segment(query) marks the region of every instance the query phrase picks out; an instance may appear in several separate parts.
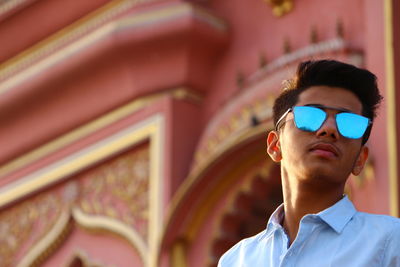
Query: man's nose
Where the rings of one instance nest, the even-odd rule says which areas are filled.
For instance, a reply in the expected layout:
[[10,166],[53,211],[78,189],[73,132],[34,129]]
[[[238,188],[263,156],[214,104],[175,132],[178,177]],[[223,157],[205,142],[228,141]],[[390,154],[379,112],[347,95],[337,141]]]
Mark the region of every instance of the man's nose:
[[328,117],[320,128],[321,129],[317,130],[316,135],[319,137],[323,137],[330,138],[334,140],[338,140],[339,138],[339,134],[336,125],[336,121],[335,116],[330,115]]

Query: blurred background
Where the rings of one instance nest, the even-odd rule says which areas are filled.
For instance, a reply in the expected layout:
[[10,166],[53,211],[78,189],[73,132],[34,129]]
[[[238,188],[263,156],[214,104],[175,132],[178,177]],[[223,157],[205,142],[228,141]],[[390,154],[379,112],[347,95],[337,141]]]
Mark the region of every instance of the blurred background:
[[340,60],[368,69],[377,75],[384,99],[369,142],[370,158],[363,173],[349,179],[346,191],[359,210],[398,216],[398,120],[397,91],[399,80],[400,9],[398,0],[228,0],[100,0],[72,1],[50,0],[0,0],[0,266],[118,267],[123,266],[154,267],[215,267],[220,256],[237,241],[263,230],[270,215],[282,201],[279,166],[271,161],[266,152],[266,134],[272,127],[272,103],[281,90],[283,81],[292,75],[298,63],[305,60],[327,58]]

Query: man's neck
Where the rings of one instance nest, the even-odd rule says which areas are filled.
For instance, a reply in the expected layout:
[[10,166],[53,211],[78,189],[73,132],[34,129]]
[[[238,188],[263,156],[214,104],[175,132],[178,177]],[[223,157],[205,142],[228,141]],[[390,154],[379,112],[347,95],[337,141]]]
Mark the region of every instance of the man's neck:
[[330,188],[322,191],[321,188],[316,188],[312,185],[306,184],[299,182],[299,179],[291,179],[289,183],[288,177],[282,177],[284,205],[284,209],[285,213],[283,222],[283,226],[289,238],[289,242],[291,245],[297,236],[300,224],[300,220],[307,214],[315,214],[325,209],[330,207],[340,200],[343,196],[343,186],[339,186],[336,188]]

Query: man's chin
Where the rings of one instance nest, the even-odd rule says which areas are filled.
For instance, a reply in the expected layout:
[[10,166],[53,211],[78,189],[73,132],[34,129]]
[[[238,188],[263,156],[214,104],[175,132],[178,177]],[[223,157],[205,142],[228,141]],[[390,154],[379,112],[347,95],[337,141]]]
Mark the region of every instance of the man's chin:
[[338,172],[338,169],[331,166],[324,166],[318,165],[320,166],[310,166],[305,173],[305,179],[312,181],[314,180],[317,181],[322,181],[341,182],[339,180],[341,176]]

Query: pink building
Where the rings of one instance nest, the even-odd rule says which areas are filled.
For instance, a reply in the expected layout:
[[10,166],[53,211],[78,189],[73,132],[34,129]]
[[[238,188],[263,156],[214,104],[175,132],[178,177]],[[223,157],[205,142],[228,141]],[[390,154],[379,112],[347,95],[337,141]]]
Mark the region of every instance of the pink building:
[[308,0],[116,0],[64,1],[42,0],[7,0],[0,4],[0,266],[79,266],[214,267],[220,255],[239,240],[262,230],[266,225],[269,215],[281,202],[279,167],[270,160],[265,151],[266,133],[273,127],[271,119],[273,101],[280,91],[282,81],[290,76],[299,62],[307,59],[330,58],[341,60],[369,69],[378,76],[384,99],[369,142],[371,157],[362,176],[351,177],[346,191],[360,210],[399,216],[399,145],[400,140],[398,96],[395,91],[400,82],[400,3],[396,0],[340,0],[330,1]]

